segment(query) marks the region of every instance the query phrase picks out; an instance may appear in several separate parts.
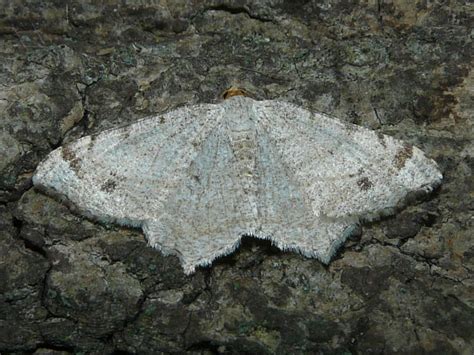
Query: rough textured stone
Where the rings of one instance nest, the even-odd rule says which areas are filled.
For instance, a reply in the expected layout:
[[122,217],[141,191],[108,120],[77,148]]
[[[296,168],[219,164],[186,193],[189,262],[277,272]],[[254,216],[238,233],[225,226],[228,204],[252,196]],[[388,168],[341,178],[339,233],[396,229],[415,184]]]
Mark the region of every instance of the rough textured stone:
[[[95,4],[33,1],[11,1],[0,8],[0,234],[0,353],[26,353],[170,353],[420,353],[465,354],[474,353],[474,310],[473,171],[472,117],[474,113],[473,95],[472,42],[468,35],[474,17],[469,2],[385,1],[246,1],[170,1]],[[243,86],[257,98],[286,100],[389,134],[418,146],[439,163],[445,177],[443,185],[427,199],[393,217],[363,228],[359,238],[349,241],[328,267],[300,256],[277,251],[268,243],[247,239],[236,253],[217,261],[211,269],[201,268],[191,277],[184,277],[176,257],[166,257],[148,247],[139,231],[96,224],[71,213],[66,206],[31,189],[31,175],[40,160],[54,148],[79,137],[130,122],[147,115],[163,112],[186,103],[217,102],[220,93],[231,85]]]
[[49,269],[49,262],[41,255],[27,248],[26,244],[5,230],[0,232],[0,334],[0,349],[6,349],[22,351],[35,349],[36,345],[41,343],[40,328],[48,314],[47,309],[42,304],[42,295],[44,291],[44,278]]

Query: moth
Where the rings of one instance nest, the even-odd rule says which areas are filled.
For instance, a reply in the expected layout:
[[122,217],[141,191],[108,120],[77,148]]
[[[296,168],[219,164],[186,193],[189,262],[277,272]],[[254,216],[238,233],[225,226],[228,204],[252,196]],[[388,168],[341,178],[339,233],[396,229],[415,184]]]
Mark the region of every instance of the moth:
[[211,264],[217,257],[231,253],[238,247],[242,236],[247,235],[271,240],[279,249],[295,251],[328,264],[335,252],[360,222],[371,220],[393,212],[405,203],[407,195],[413,192],[429,192],[441,183],[442,175],[434,161],[426,157],[420,149],[386,135],[309,111],[290,103],[276,100],[255,100],[235,90],[227,92],[226,99],[219,103],[187,106],[119,128],[82,138],[52,151],[38,167],[33,179],[34,184],[50,193],[64,197],[82,214],[100,221],[141,228],[151,246],[167,254],[178,256],[186,274],[194,273],[196,267]]

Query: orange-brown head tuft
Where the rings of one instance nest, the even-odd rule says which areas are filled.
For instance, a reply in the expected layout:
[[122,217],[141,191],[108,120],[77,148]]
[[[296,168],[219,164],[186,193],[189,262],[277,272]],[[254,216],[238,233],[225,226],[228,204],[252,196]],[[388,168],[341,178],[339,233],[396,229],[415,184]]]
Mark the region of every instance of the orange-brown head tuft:
[[227,99],[234,96],[249,96],[246,90],[236,87],[230,87],[230,88],[224,91],[222,95],[223,99]]

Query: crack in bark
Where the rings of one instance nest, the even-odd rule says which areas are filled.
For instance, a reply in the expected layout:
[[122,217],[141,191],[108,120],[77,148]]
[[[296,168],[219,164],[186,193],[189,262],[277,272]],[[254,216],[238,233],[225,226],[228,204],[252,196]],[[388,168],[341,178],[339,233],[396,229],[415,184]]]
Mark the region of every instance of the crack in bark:
[[[381,241],[375,238],[373,238],[367,242],[359,244],[362,248],[359,250],[355,250],[351,248],[351,250],[358,252],[362,252],[366,246],[375,244],[395,249],[402,255],[409,257],[412,260],[417,263],[424,263],[428,265],[430,273],[434,273],[430,276],[446,279],[453,282],[459,283],[465,286],[464,281],[470,279],[468,277],[461,279],[454,278],[441,274],[434,269],[434,267],[440,267],[432,260],[437,260],[440,258],[430,258],[417,253],[411,253],[404,251],[399,247],[402,245],[396,245]],[[462,264],[461,267],[465,268]],[[406,280],[409,281],[410,279]]]

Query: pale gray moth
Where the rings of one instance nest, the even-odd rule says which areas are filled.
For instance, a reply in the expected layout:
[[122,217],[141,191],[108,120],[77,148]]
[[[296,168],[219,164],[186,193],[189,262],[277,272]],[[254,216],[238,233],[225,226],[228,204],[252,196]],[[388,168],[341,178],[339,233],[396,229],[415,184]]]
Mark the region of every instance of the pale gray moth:
[[388,136],[351,124],[347,124],[318,113],[314,113],[290,103],[272,100],[260,101],[237,95],[216,104],[205,104],[183,107],[160,116],[144,119],[128,126],[85,137],[55,150],[40,164],[33,178],[33,183],[51,193],[65,197],[81,214],[99,220],[129,226],[141,227],[150,245],[167,254],[178,255],[186,274],[193,273],[197,266],[210,265],[215,258],[234,252],[244,234],[269,240],[281,250],[292,250],[327,263],[360,221],[371,220],[391,212],[403,204],[409,192],[428,192],[441,183],[442,175],[434,161],[426,157],[421,150]]

